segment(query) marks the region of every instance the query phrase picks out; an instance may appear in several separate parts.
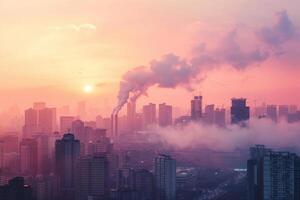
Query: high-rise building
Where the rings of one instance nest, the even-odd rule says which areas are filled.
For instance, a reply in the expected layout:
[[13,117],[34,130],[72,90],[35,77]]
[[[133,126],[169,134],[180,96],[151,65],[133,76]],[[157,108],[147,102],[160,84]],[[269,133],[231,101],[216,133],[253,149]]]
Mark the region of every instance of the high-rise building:
[[107,198],[108,192],[108,162],[106,156],[99,155],[95,155],[91,156],[81,157],[76,165],[76,200],[97,199],[103,199]]
[[282,119],[287,120],[287,119],[289,112],[289,106],[287,105],[279,105],[278,108],[278,115],[279,119]]
[[76,120],[72,122],[72,123],[71,131],[75,136],[81,143],[86,144],[88,139],[88,137],[85,131],[85,129],[84,122],[80,120]]
[[144,128],[146,128],[150,125],[152,125],[156,123],[156,105],[152,103],[147,104],[149,105],[144,105],[143,108],[143,122]]
[[296,105],[290,105],[289,108],[289,113],[294,113],[298,111],[298,106]]
[[158,119],[159,125],[163,127],[167,126],[171,126],[172,124],[172,106],[170,105],[168,105],[164,103],[160,104],[159,105],[159,112]]
[[56,162],[56,174],[59,176],[60,180],[61,189],[62,195],[65,199],[73,199],[74,197],[75,181],[76,170],[75,172],[75,164],[80,154],[80,144],[79,140],[76,140],[73,134],[67,133],[69,134],[64,134],[63,138],[61,140],[57,140],[56,143],[55,148]]
[[60,133],[62,134],[67,133],[71,130],[73,121],[75,121],[75,117],[71,116],[61,116],[60,119]]
[[20,149],[19,147],[20,154],[19,152],[20,158],[20,171],[22,175],[28,175],[35,176],[37,173],[38,161],[37,150],[37,142],[35,139],[31,139],[25,138],[20,143]]
[[246,99],[242,98],[234,98],[232,99],[231,114],[231,123],[233,124],[237,124],[243,122],[247,120],[249,120],[250,114],[250,109],[247,105],[246,107]]
[[50,165],[49,167],[50,162],[49,154],[49,136],[44,134],[38,134],[40,135],[35,135],[33,136],[35,139],[37,143],[37,170],[38,174],[42,175],[46,175],[48,174],[50,170]]
[[176,198],[176,161],[171,157],[167,155],[159,155],[159,156],[155,158],[155,166],[154,170],[155,176],[155,190],[156,198],[154,199],[161,200],[175,200]]
[[205,108],[204,119],[205,123],[209,124],[213,124],[214,123],[215,113],[214,104],[209,104],[211,105],[206,105]]
[[197,121],[201,119],[202,117],[202,96],[194,96],[194,98],[195,99],[191,100],[191,119],[193,120],[197,120]]
[[277,106],[275,105],[267,105],[266,110],[266,114],[267,118],[271,119],[272,121],[277,122]]
[[224,127],[226,124],[226,110],[223,108],[219,109],[218,107],[215,111],[214,118],[214,123],[219,126],[222,127]]
[[45,108],[38,111],[38,122],[39,132],[41,133],[48,134],[48,135],[54,132],[56,127],[56,108]]
[[126,114],[127,122],[127,127],[128,131],[130,131],[131,132],[136,130],[135,120],[136,116],[136,103],[135,101],[131,101],[127,103],[127,116]]
[[3,200],[33,200],[32,188],[24,183],[24,178],[22,177],[16,177],[12,179],[11,179],[7,185],[1,186],[0,187],[0,199]]
[[35,134],[39,134],[41,133],[46,134],[50,134],[55,131],[56,125],[56,108],[46,108],[45,103],[35,103],[33,107],[26,110],[25,111],[25,123],[23,127],[23,137],[28,138]]
[[296,154],[288,152],[276,152],[270,149],[265,148],[263,145],[258,145],[250,148],[250,158],[247,164],[247,180],[248,200],[294,200],[299,199],[300,183],[300,167],[299,169],[300,159]]
[[154,179],[153,174],[149,171],[145,169],[139,169],[141,170],[136,170],[135,175],[135,189],[138,191],[139,197],[140,200],[150,200],[154,199]]
[[30,137],[31,137],[31,135],[37,132],[38,132],[38,111],[32,108],[28,108],[30,109],[25,110],[25,123],[23,129],[23,137],[27,138]]

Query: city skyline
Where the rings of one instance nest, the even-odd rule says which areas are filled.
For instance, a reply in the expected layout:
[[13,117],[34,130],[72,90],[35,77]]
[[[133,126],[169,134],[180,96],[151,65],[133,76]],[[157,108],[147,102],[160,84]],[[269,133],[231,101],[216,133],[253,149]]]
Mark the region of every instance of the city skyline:
[[253,200],[300,200],[300,40],[300,0],[106,0],[0,0],[0,187],[0,200]]

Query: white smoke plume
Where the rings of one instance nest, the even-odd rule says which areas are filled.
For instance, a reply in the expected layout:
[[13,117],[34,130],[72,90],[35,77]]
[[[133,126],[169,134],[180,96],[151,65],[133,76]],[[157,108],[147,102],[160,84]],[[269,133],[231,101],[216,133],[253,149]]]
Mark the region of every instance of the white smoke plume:
[[[113,113],[117,113],[129,99],[134,100],[138,99],[141,95],[146,94],[149,87],[156,86],[163,88],[175,88],[179,86],[192,90],[191,83],[196,80],[210,70],[214,69],[219,66],[225,65],[229,65],[238,70],[241,70],[252,65],[257,65],[263,62],[271,55],[280,55],[278,54],[273,54],[274,48],[269,46],[277,46],[290,40],[296,35],[296,30],[286,11],[275,13],[275,21],[274,25],[270,25],[259,29],[260,30],[253,30],[253,34],[259,44],[248,44],[246,47],[239,42],[239,38],[240,26],[227,33],[218,43],[217,47],[210,49],[208,48],[209,44],[203,43],[195,44],[193,48],[193,55],[189,58],[181,58],[174,54],[169,54],[164,56],[160,59],[151,61],[148,66],[142,66],[134,68],[126,72],[122,77],[120,84],[118,95],[118,102],[113,112]],[[265,44],[269,44],[266,48]]]
[[217,151],[232,151],[236,149],[245,149],[256,144],[263,144],[271,148],[294,148],[300,153],[300,146],[299,142],[300,136],[300,123],[289,123],[285,122],[275,123],[267,119],[253,119],[249,121],[248,127],[243,127],[236,125],[230,125],[226,128],[222,128],[218,127],[192,123],[183,127],[170,127],[164,128],[156,127],[152,130],[156,135],[155,140],[162,142],[166,145],[181,149],[209,149]]
[[183,59],[174,54],[169,54],[165,55],[159,60],[154,60],[149,63],[149,66],[142,66],[131,69],[124,74],[120,83],[118,95],[118,103],[113,112],[113,113],[117,113],[129,99],[134,100],[138,99],[141,95],[145,94],[150,86],[157,86],[161,88],[175,88],[179,86],[183,87],[189,90],[192,90],[191,86],[191,82],[199,77],[203,73],[216,67],[223,64],[228,64],[237,69],[242,69],[253,64],[262,62],[267,59],[268,53],[256,48],[249,51],[243,51],[237,41],[237,29],[228,33],[220,43],[220,47],[213,50],[208,50],[205,48],[206,44],[201,44],[201,48],[195,48],[194,52],[195,54],[190,60]]

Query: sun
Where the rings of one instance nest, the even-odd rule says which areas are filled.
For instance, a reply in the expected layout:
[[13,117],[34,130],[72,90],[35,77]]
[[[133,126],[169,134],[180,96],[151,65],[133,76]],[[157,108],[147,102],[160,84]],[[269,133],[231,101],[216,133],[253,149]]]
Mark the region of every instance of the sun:
[[93,86],[89,84],[85,84],[87,85],[84,85],[83,90],[85,93],[91,93],[93,90]]

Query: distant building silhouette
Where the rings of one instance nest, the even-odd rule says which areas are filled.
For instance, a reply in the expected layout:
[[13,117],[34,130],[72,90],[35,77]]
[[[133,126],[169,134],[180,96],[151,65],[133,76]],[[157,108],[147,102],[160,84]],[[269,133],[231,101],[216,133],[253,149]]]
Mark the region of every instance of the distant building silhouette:
[[202,96],[194,96],[194,98],[195,99],[191,100],[191,119],[194,120],[198,121],[199,120],[202,118]]
[[161,103],[163,104],[159,104],[159,109],[158,120],[159,126],[165,127],[166,126],[171,126],[172,124],[172,106],[170,105],[165,104],[167,103]]
[[242,98],[237,98],[239,99],[234,98],[232,99],[231,114],[231,123],[233,124],[237,124],[244,121],[249,120],[250,114],[250,109],[247,105],[246,107],[246,99]]
[[275,105],[267,105],[266,110],[266,117],[270,119],[275,122],[277,122],[277,106]]
[[127,116],[126,114],[127,121],[127,128],[129,132],[132,132],[136,130],[136,103],[135,101],[131,101],[127,103]]
[[34,176],[37,174],[38,164],[38,145],[36,140],[34,139],[24,138],[20,143],[19,153],[20,157],[20,171],[22,175],[27,175]]
[[215,108],[214,117],[214,123],[217,125],[221,127],[224,127],[226,124],[226,110],[223,108],[219,109],[218,107],[216,110]]
[[156,123],[156,105],[152,103],[147,104],[149,105],[144,105],[143,108],[143,124],[144,128],[146,128],[150,125],[152,125]]
[[278,108],[278,115],[279,119],[282,119],[287,120],[287,119],[289,112],[289,106],[287,105],[279,105]]
[[215,115],[214,104],[209,104],[211,105],[206,105],[205,107],[204,120],[206,124],[208,124],[212,125],[214,123]]

